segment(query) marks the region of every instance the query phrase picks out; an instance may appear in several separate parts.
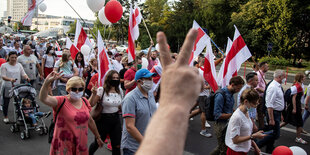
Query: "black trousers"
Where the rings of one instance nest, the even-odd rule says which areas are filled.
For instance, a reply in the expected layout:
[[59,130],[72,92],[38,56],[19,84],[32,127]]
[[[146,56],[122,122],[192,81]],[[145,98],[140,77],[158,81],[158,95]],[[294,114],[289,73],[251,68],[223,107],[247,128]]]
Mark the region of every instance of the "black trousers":
[[[112,155],[118,155],[122,154],[120,152],[121,132],[121,124],[119,114],[117,113],[108,114],[102,113],[99,120],[96,121],[96,124],[97,128],[103,142],[106,138],[108,134],[110,137],[112,148]],[[90,146],[89,149],[89,155],[93,155],[95,153],[99,146],[97,142],[96,137],[94,141]]]

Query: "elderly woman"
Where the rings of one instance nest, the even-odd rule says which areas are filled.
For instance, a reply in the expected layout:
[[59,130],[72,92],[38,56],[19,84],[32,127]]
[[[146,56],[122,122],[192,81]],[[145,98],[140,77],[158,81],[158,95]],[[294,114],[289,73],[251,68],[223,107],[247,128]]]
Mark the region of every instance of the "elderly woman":
[[75,76],[69,79],[66,85],[66,90],[69,94],[66,96],[52,96],[48,95],[48,88],[51,83],[61,77],[61,72],[57,74],[54,70],[52,73],[47,76],[43,85],[40,91],[39,99],[45,104],[53,108],[54,115],[59,108],[60,108],[57,118],[55,121],[55,128],[52,143],[50,149],[50,155],[59,154],[79,154],[88,155],[87,137],[88,133],[88,126],[95,136],[98,143],[100,147],[104,144],[101,139],[95,123],[89,113],[91,109],[89,102],[84,98],[82,98],[84,87],[85,89],[85,83],[82,78]]

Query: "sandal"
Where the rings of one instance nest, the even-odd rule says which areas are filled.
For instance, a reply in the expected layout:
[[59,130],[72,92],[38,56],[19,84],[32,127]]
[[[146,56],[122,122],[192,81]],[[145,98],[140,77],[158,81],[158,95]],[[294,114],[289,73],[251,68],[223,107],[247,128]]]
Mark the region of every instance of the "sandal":
[[295,142],[302,144],[307,144],[307,142],[301,138],[297,138],[296,136]]

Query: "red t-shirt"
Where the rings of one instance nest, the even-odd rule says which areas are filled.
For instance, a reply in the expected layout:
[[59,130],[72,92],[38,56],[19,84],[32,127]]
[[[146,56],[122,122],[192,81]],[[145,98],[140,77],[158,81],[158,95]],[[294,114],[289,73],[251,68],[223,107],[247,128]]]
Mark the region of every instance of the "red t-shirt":
[[[133,67],[132,67],[126,71],[124,75],[124,80],[126,80],[130,81],[134,80],[136,71],[137,70]],[[128,93],[136,87],[136,82],[131,88],[127,89],[126,90],[126,95]]]
[[0,68],[2,64],[7,62],[6,61],[6,60],[2,58],[0,58]]

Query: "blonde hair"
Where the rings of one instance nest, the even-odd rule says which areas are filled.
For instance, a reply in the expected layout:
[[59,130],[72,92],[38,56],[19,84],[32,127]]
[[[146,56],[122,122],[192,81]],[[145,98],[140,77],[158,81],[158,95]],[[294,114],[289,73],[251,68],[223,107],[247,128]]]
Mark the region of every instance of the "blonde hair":
[[93,59],[89,59],[91,60],[89,61],[91,65],[93,65],[93,61],[98,60],[95,58],[91,58]]
[[65,63],[67,63],[69,61],[69,57],[71,53],[67,52],[63,52],[62,57],[60,60],[60,62],[59,67],[63,67]]
[[82,78],[78,76],[75,76],[71,78],[67,81],[66,86],[66,91],[68,92],[72,87],[76,86],[80,86],[80,84],[83,88],[85,87],[85,83],[83,79]]

